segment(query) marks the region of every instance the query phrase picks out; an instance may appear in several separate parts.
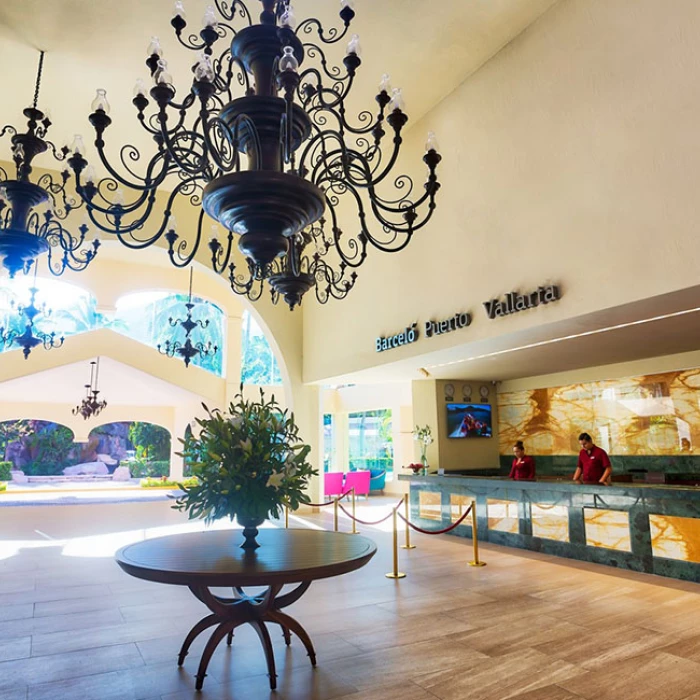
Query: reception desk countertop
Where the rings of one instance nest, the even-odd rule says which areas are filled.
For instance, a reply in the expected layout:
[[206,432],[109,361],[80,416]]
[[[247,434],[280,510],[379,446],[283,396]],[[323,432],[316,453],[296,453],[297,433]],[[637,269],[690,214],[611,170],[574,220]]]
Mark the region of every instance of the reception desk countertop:
[[[422,527],[438,529],[456,521],[473,500],[476,505],[478,536],[480,540],[677,578],[700,581],[700,488],[681,486],[627,483],[614,483],[610,486],[574,483],[570,480],[514,481],[507,478],[445,474],[424,476],[400,475],[399,480],[410,482],[410,497],[412,516]],[[453,530],[453,534],[471,537],[471,526],[464,524]]]

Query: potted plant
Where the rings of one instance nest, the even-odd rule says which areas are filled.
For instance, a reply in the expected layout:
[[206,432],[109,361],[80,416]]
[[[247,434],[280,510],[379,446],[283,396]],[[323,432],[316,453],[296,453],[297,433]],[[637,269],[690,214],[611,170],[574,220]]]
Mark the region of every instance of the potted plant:
[[423,428],[416,425],[413,432],[414,440],[420,443],[419,444],[421,453],[421,463],[423,466],[423,475],[427,474],[428,466],[426,453],[428,445],[432,444],[434,440],[432,436],[430,425],[425,425]]
[[195,419],[200,428],[198,437],[189,433],[184,440],[181,455],[191,466],[192,476],[198,480],[194,485],[179,485],[182,492],[173,508],[187,512],[190,519],[203,518],[208,522],[227,517],[243,526],[244,549],[256,549],[259,545],[255,540],[258,526],[270,517],[279,517],[285,505],[293,510],[311,501],[305,492],[310,478],[318,473],[306,459],[311,448],[300,440],[293,414],[283,411],[273,397],[267,402],[261,389],[259,401],[248,401],[240,393],[226,411],[210,410],[203,404],[207,416]]

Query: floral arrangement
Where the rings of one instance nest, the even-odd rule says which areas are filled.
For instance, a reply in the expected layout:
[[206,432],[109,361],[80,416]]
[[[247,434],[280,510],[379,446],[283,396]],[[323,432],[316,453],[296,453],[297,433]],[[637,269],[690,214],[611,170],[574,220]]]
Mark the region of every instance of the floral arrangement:
[[413,436],[415,441],[419,442],[420,446],[422,467],[427,466],[427,459],[426,455],[427,447],[434,442],[430,426],[426,424],[423,428],[416,425],[413,431]]
[[424,466],[422,463],[412,463],[406,466],[406,468],[412,470],[414,475],[418,474],[423,470]]
[[182,492],[173,508],[187,512],[190,519],[203,518],[208,522],[225,517],[262,522],[269,517],[279,517],[285,505],[295,510],[303,503],[309,503],[310,499],[304,492],[311,477],[318,474],[307,460],[311,447],[300,441],[293,414],[283,411],[273,397],[267,402],[261,389],[259,402],[246,400],[239,393],[225,414],[218,409],[210,410],[203,404],[207,417],[195,419],[200,428],[199,436],[188,435],[183,441],[183,449],[180,454],[189,464],[196,483],[179,485]]

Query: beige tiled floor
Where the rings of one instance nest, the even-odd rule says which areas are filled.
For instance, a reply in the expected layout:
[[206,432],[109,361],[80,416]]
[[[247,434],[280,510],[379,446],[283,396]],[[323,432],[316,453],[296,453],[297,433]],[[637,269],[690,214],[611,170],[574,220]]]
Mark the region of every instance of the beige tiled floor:
[[[193,676],[206,636],[197,641],[181,670],[174,661],[185,633],[205,611],[187,590],[139,581],[124,574],[113,561],[113,551],[126,542],[167,533],[167,527],[187,527],[186,522],[165,503],[132,503],[92,506],[0,507],[0,700],[357,700],[581,700],[700,700],[700,586],[494,547],[482,549],[488,566],[478,570],[465,565],[471,554],[470,542],[452,537],[417,537],[418,549],[401,552],[401,568],[409,577],[395,583],[383,577],[391,566],[390,534],[383,529],[363,528],[363,533],[377,540],[380,552],[366,568],[343,577],[317,582],[291,610],[313,637],[318,653],[318,668],[311,669],[303,647],[296,640],[286,649],[280,634],[274,635],[279,678],[277,693],[270,693],[262,652],[252,630],[240,629],[230,650],[222,645],[212,660],[203,693],[195,693]],[[307,520],[312,525],[329,524],[330,514]]]

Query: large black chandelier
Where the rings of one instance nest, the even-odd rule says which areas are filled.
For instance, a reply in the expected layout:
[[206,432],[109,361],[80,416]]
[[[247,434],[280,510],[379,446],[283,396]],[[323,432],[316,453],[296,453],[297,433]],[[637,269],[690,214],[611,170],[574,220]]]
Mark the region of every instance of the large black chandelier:
[[39,330],[35,327],[35,322],[38,316],[50,316],[52,312],[45,303],[37,307],[36,296],[39,290],[36,286],[36,277],[33,285],[29,290],[30,296],[28,305],[17,305],[12,301],[12,306],[23,319],[24,327],[21,331],[0,326],[0,343],[3,348],[14,344],[22,348],[25,361],[34,348],[41,345],[47,350],[60,347],[64,344],[64,336],[57,337],[55,332],[46,333]]
[[[14,179],[0,166],[0,255],[3,265],[13,278],[19,270],[27,273],[40,255],[48,252],[48,266],[53,275],[60,275],[65,269],[82,270],[91,262],[99,246],[98,240],[85,246],[88,227],[85,223],[81,224],[76,235],[71,234],[61,222],[83,202],[68,195],[66,189],[71,173],[65,166],[58,176],[47,173],[42,175],[34,182],[30,181],[34,159],[49,150],[57,161],[63,162],[71,151],[67,145],[60,149],[45,138],[51,124],[49,113],[37,108],[44,56],[41,51],[32,106],[24,109],[23,113],[27,120],[26,133],[21,133],[14,127],[6,124],[0,132],[0,137],[11,133],[12,157],[16,171]],[[73,145],[73,153],[83,150],[78,138]]]
[[80,415],[86,420],[94,416],[96,417],[107,405],[106,400],[99,400],[98,380],[99,374],[99,356],[96,361],[90,361],[91,368],[90,373],[90,383],[85,385],[86,395],[82,402],[72,410],[72,415]]
[[174,328],[180,327],[185,331],[184,342],[176,339],[165,341],[164,345],[158,344],[157,348],[160,353],[172,357],[178,355],[184,362],[187,368],[195,357],[205,357],[216,354],[218,347],[210,342],[197,341],[193,343],[191,336],[194,330],[198,328],[205,330],[209,325],[209,319],[203,320],[193,320],[192,316],[195,305],[192,300],[193,269],[190,267],[189,293],[188,301],[185,305],[187,311],[184,319],[170,317],[168,321],[169,325]]
[[[358,35],[351,36],[341,67],[330,64],[321,46],[337,44],[346,36],[354,15],[353,0],[340,0],[342,29],[325,30],[318,19],[309,18],[297,26],[290,0],[263,0],[258,24],[242,0],[218,0],[205,11],[202,31],[189,35],[182,1],[176,2],[171,23],[182,46],[199,54],[192,68],[194,78],[185,94],[178,96],[158,39],[151,40],[146,61],[154,84],[150,89],[140,80],[132,97],[139,123],[155,141],[155,154],[145,161],[136,147],[126,144],[120,150],[120,167],[114,168],[105,155],[105,132],[111,123],[105,90],[98,90],[89,119],[95,130],[95,147],[107,176],[100,179],[79,148],[68,158],[92,222],[132,249],[144,248],[163,240],[173,265],[189,266],[202,245],[208,246],[212,268],[219,274],[228,270],[232,291],[257,300],[267,279],[275,302],[282,297],[292,307],[299,303],[304,293],[313,287],[320,302],[345,296],[355,282],[354,270],[364,262],[370,245],[388,253],[402,250],[432,216],[439,187],[435,170],[441,159],[433,136],[429,137],[424,158],[429,173],[422,192],[416,191],[408,175],[393,175],[407,119],[400,90],[392,88],[384,75],[376,98],[378,113],[363,111],[354,122],[347,114],[347,104],[361,60]],[[172,223],[171,214],[179,197],[201,207],[197,229],[184,238]],[[341,201],[349,201],[357,214],[356,234],[343,232],[338,218]],[[223,225],[228,234],[207,239],[207,215]],[[156,211],[156,189],[170,190],[162,211]],[[245,261],[236,264],[235,239]],[[378,223],[378,232],[369,228],[370,213]],[[234,98],[235,87],[244,93]],[[307,58],[314,65],[302,67]]]

